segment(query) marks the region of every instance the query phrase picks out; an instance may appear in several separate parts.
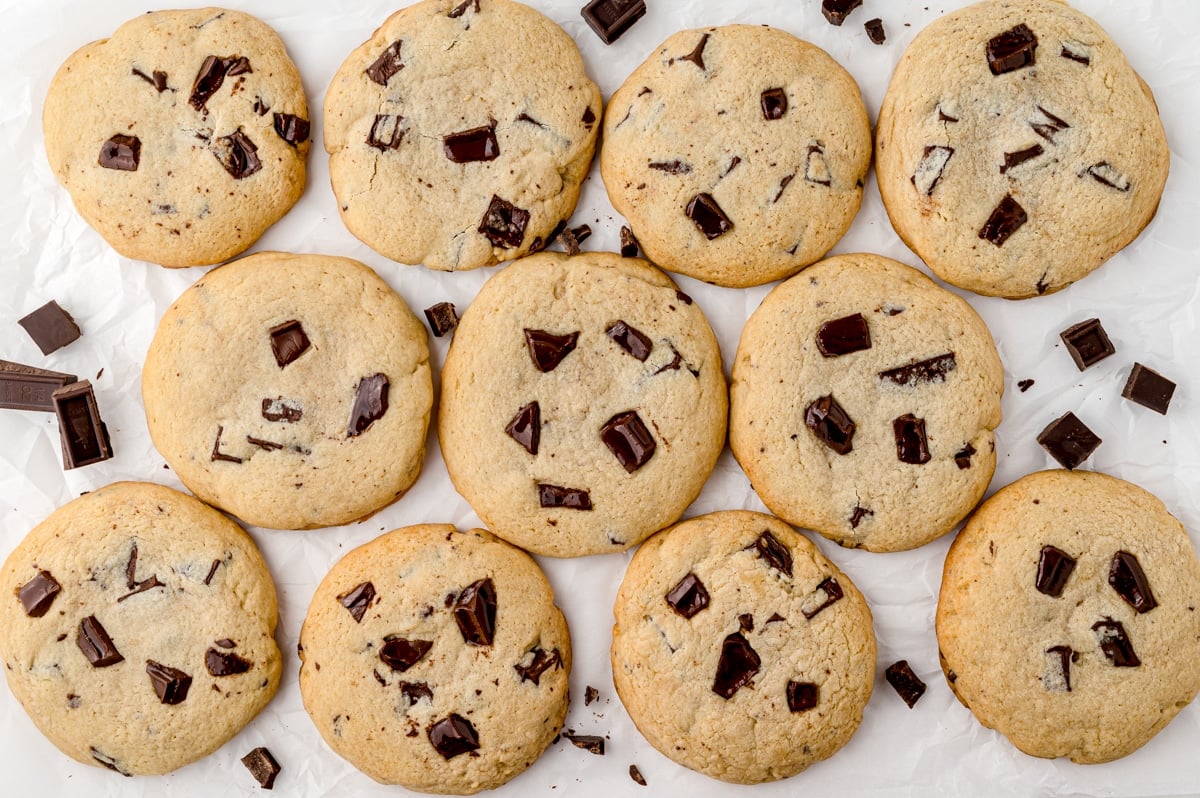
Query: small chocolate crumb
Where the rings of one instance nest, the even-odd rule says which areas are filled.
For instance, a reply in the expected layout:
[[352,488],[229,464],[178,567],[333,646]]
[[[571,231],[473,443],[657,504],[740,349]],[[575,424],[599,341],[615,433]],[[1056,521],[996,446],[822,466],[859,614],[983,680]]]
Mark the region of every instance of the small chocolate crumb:
[[635,764],[629,764],[629,776],[634,782],[642,786],[647,786],[647,781],[639,769]]
[[886,40],[886,34],[883,22],[880,18],[875,18],[865,22],[864,27],[871,42],[877,45],[882,45]]
[[589,685],[585,688],[585,706],[590,705],[599,699],[599,691],[595,688]]
[[1023,379],[1018,382],[1017,386],[1020,392],[1024,393],[1036,382],[1032,379]]
[[605,753],[605,742],[603,737],[592,735],[581,735],[568,731],[562,731],[561,737],[568,740],[573,745],[595,755],[603,756]]

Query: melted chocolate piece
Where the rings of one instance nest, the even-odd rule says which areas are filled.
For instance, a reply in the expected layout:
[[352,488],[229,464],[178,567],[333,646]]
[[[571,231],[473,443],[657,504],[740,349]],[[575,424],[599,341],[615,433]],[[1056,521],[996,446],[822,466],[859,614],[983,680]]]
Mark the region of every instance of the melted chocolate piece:
[[1131,181],[1106,161],[1102,161],[1088,167],[1085,172],[1098,182],[1108,187],[1123,193],[1130,191],[1131,187]]
[[495,134],[495,126],[493,124],[446,135],[443,139],[443,152],[450,161],[457,163],[464,163],[493,160],[499,156],[499,146]]
[[530,356],[537,370],[544,373],[552,372],[567,355],[575,349],[579,331],[558,335],[541,330],[525,328],[524,333]]
[[1166,378],[1142,364],[1135,362],[1121,395],[1123,397],[1165,416],[1168,409],[1176,386],[1174,382]]
[[150,660],[146,660],[146,670],[156,694],[163,704],[174,705],[181,703],[185,700],[192,682],[192,677],[181,670]]
[[590,753],[603,756],[605,752],[605,742],[603,737],[592,735],[582,735],[576,734],[570,731],[565,731],[560,735],[569,741],[576,747],[586,750]]
[[337,596],[337,600],[348,610],[357,623],[361,623],[366,611],[376,596],[376,591],[372,582],[368,581],[360,584],[348,591]]
[[966,443],[963,448],[954,454],[954,460],[957,467],[961,470],[969,469],[972,465],[971,458],[977,451],[971,443]]
[[269,330],[272,350],[277,363],[281,369],[293,362],[309,349],[310,342],[303,329],[301,322],[297,320],[290,320],[274,327]]
[[620,253],[622,257],[638,257],[640,249],[639,243],[632,231],[628,226],[622,226],[620,230]]
[[815,400],[808,405],[805,412],[805,423],[815,436],[836,453],[844,455],[852,451],[852,442],[856,425],[832,395],[826,395]]
[[675,612],[686,619],[690,619],[698,613],[709,606],[710,598],[705,586],[694,573],[690,572],[665,595],[665,599]]
[[703,52],[710,37],[710,33],[704,33],[691,52],[686,55],[676,58],[670,59],[672,64],[678,61],[687,61],[692,63],[702,71],[706,69],[703,57]]
[[93,667],[100,668],[114,665],[124,660],[122,656],[96,616],[90,615],[82,620],[78,629],[76,643]]
[[893,427],[898,459],[905,463],[919,465],[926,463],[932,458],[928,448],[924,419],[918,418],[911,414],[906,414],[893,420]]
[[243,764],[263,789],[273,789],[275,779],[281,771],[281,767],[268,749],[262,746],[256,748],[241,758]]
[[650,460],[656,449],[656,442],[635,410],[630,410],[613,416],[601,427],[600,434],[601,439],[628,473],[633,473]]
[[1070,673],[1070,665],[1076,656],[1072,648],[1066,645],[1056,645],[1046,650],[1047,658],[1047,670],[1043,677],[1043,686],[1046,690],[1071,692]]
[[1069,354],[1079,370],[1082,371],[1109,356],[1115,353],[1115,349],[1097,317],[1076,324],[1061,332],[1060,336]]
[[913,175],[910,180],[919,192],[930,197],[940,181],[949,162],[955,151],[952,147],[936,145],[927,145]]
[[0,408],[33,411],[54,412],[52,396],[54,390],[78,381],[76,375],[56,372],[24,365],[0,359]]
[[214,462],[219,461],[230,462],[238,464],[243,462],[242,458],[222,453],[220,449],[221,438],[223,434],[223,426],[219,425],[210,458]]
[[1066,469],[1073,469],[1085,461],[1103,441],[1072,413],[1069,412],[1047,425],[1037,437],[1037,442]]
[[782,196],[787,186],[791,183],[795,176],[793,173],[785,176],[781,179],[779,187],[775,195],[772,200],[772,204],[777,203]]
[[818,686],[814,683],[789,680],[786,689],[786,695],[789,711],[793,713],[802,712],[815,708],[818,702]]
[[654,347],[651,339],[638,330],[622,320],[618,320],[605,330],[606,334],[625,351],[636,359],[643,362],[647,359]]
[[211,676],[218,677],[247,673],[254,665],[251,661],[231,652],[225,652],[210,648],[206,652],[205,660],[206,668]]
[[295,146],[308,140],[310,133],[310,124],[308,120],[292,114],[275,112],[273,116],[273,127],[278,136],[287,143]]
[[376,114],[366,141],[367,145],[382,151],[397,149],[406,134],[402,127],[403,117],[396,115]]
[[739,689],[750,684],[760,669],[761,660],[748,641],[741,633],[734,633],[727,636],[722,643],[721,653],[711,691],[727,700],[731,699]]
[[441,302],[424,309],[424,314],[435,337],[441,337],[457,327],[459,318],[454,304],[449,302]]
[[593,508],[590,498],[589,490],[577,489],[558,486],[545,483],[537,483],[540,507],[547,508],[557,508],[572,509],[590,512]]
[[458,596],[452,608],[455,619],[465,642],[478,646],[491,646],[494,640],[497,608],[497,598],[495,588],[491,578],[485,578],[477,581],[463,589]]
[[85,380],[70,384],[54,391],[51,396],[58,422],[65,469],[71,469],[103,461],[111,458],[113,454],[107,429],[100,416],[93,389],[89,381]]
[[993,75],[999,75],[1033,65],[1035,61],[1037,38],[1029,27],[1022,23],[988,40],[986,47],[986,55],[989,68]]
[[689,174],[692,170],[691,164],[677,159],[670,161],[648,162],[648,168],[664,172],[668,174],[675,175]]
[[826,358],[840,356],[868,349],[872,346],[869,328],[865,318],[859,313],[823,323],[817,332],[816,343],[821,354]]
[[132,68],[131,74],[139,77],[154,87],[159,94],[168,88],[167,82],[168,76],[166,72],[158,70],[154,70],[151,76],[146,74],[137,68]]
[[1041,106],[1036,106],[1042,117],[1039,121],[1029,123],[1034,132],[1041,137],[1053,144],[1055,135],[1062,130],[1071,126],[1064,120],[1050,112]]
[[302,409],[297,402],[280,397],[274,399],[266,398],[262,399],[262,415],[264,419],[273,422],[295,423],[301,419],[303,415]]
[[832,178],[825,158],[823,144],[817,143],[808,146],[805,174],[805,182],[826,186],[831,186]]
[[914,673],[906,660],[901,660],[887,667],[885,674],[886,679],[911,709],[926,691],[926,684]]
[[141,141],[135,136],[116,134],[103,143],[98,158],[98,164],[105,168],[123,171],[137,171],[140,163],[140,155]]
[[1084,46],[1080,44],[1064,42],[1061,47],[1060,53],[1060,57],[1079,63],[1085,66],[1090,66],[1090,58]]
[[732,229],[734,225],[710,194],[702,193],[693,197],[686,206],[685,213],[709,241],[717,238]]
[[254,174],[261,170],[262,164],[257,154],[257,148],[250,138],[239,129],[228,136],[216,139],[214,153],[228,173],[235,179],[242,179]]
[[432,746],[444,759],[448,760],[462,754],[477,750],[480,747],[477,732],[469,720],[453,712],[448,717],[436,722],[430,726],[427,733]]
[[589,225],[584,224],[573,228],[565,228],[559,233],[558,238],[563,247],[565,252],[570,255],[578,255],[580,251],[580,243],[590,237],[591,233],[591,229]]
[[517,207],[494,194],[477,231],[485,236],[495,246],[503,248],[517,248],[521,245],[530,216],[529,212]]
[[391,77],[403,69],[405,65],[401,62],[401,52],[402,40],[396,40],[383,51],[377,59],[364,71],[368,78],[379,85],[386,87]]
[[[80,329],[70,314],[55,301],[52,300],[18,320],[18,324],[25,330],[44,355],[48,355],[78,339],[81,335]],[[54,372],[41,372],[46,374],[57,374]]]
[[978,233],[978,237],[989,242],[998,247],[1002,246],[1028,219],[1026,212],[1010,194],[1006,194],[994,210]]
[[1096,622],[1091,628],[1096,633],[1097,641],[1102,651],[1114,667],[1135,667],[1140,666],[1141,662],[1135,652],[1122,623],[1107,616],[1104,620]]
[[433,645],[433,641],[411,639],[407,639],[396,636],[386,636],[378,657],[394,671],[405,672],[420,661],[429,651]]
[[223,639],[215,641],[215,644],[221,648],[230,649],[236,648],[236,643],[231,639],[227,638],[223,638]]
[[882,45],[886,40],[886,34],[882,20],[878,17],[865,22],[864,27],[869,38],[872,43],[878,45]]
[[[245,58],[236,56],[222,57],[211,55],[205,59],[195,79],[189,99],[189,104],[197,111],[201,112],[205,111],[205,104],[220,88],[227,75],[234,75],[250,71],[249,64]],[[235,66],[239,71],[234,71]]]
[[525,665],[519,663],[513,666],[520,676],[522,682],[529,681],[538,686],[541,675],[551,668],[562,668],[560,652],[556,649],[548,652],[537,646],[531,651],[532,659],[529,664]]
[[874,516],[874,511],[856,504],[849,519],[849,522],[852,529],[856,529],[865,517],[869,515]]
[[805,618],[810,620],[824,610],[844,597],[844,592],[835,578],[831,576],[819,583],[813,595],[808,598],[802,606],[801,611]]
[[387,377],[380,372],[359,381],[351,414],[347,429],[347,437],[354,437],[363,433],[376,421],[383,417],[388,409],[388,393],[390,384]]
[[420,700],[425,699],[432,703],[433,699],[433,692],[426,682],[414,682],[398,681],[397,685],[401,693],[408,702],[409,707],[415,704]]
[[1158,606],[1146,577],[1135,555],[1123,550],[1116,553],[1111,562],[1108,578],[1109,585],[1139,614],[1147,612]]
[[126,771],[117,764],[117,760],[101,752],[93,746],[90,751],[94,760],[106,768],[127,777],[131,777],[131,774]]
[[1044,151],[1041,145],[1035,144],[1033,146],[1013,152],[1008,152],[1004,153],[1004,165],[1000,167],[1000,173],[1004,174],[1009,170],[1025,162],[1042,155]]
[[505,428],[505,432],[522,446],[532,455],[537,455],[540,438],[540,408],[538,402],[534,401],[522,407],[512,419]]
[[581,14],[587,24],[606,45],[610,45],[615,41],[646,13],[646,6],[644,0],[592,0],[581,9]]
[[39,570],[32,580],[23,585],[18,591],[18,597],[28,617],[39,618],[44,616],[54,602],[57,596],[61,591],[61,586],[49,571]]
[[580,119],[589,131],[592,127],[596,119],[595,114],[589,104],[585,109]]
[[822,13],[828,22],[832,25],[837,26],[841,26],[848,15],[862,4],[862,0],[822,0]]
[[790,577],[792,573],[793,560],[789,548],[768,531],[763,531],[752,546],[757,552],[758,556],[776,570]]
[[786,93],[783,88],[773,88],[762,91],[760,98],[760,103],[764,119],[769,121],[781,119],[788,109],[788,102]]
[[463,16],[468,9],[472,9],[477,14],[480,10],[479,0],[465,0],[448,13],[448,18],[459,18]]
[[636,783],[642,786],[647,786],[647,781],[643,775],[635,764],[630,764],[628,772],[631,779]]

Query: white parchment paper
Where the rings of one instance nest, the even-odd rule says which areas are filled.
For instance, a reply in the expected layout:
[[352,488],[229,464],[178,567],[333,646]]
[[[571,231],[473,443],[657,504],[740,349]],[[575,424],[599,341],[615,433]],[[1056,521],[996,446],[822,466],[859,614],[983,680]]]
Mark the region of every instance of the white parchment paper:
[[[1187,0],[1073,0],[1111,33],[1155,92],[1172,146],[1171,173],[1158,216],[1138,240],[1090,277],[1058,294],[1020,302],[967,296],[995,334],[1007,375],[993,490],[1053,463],[1034,440],[1050,420],[1071,409],[1105,440],[1085,466],[1132,481],[1157,494],[1200,542],[1200,382],[1196,269],[1200,240],[1200,4]],[[608,661],[614,597],[630,553],[561,561],[541,558],[570,624],[576,654],[568,729],[608,737],[607,756],[595,756],[562,741],[498,796],[728,795],[784,796],[969,795],[1197,795],[1200,789],[1200,706],[1193,704],[1143,749],[1117,763],[1089,766],[1030,758],[978,723],[953,697],[940,674],[932,620],[948,537],[911,552],[884,555],[844,550],[814,535],[819,546],[851,576],[871,602],[879,644],[878,681],[861,729],[842,752],[791,780],[750,788],[725,785],[676,766],[643,741],[615,696]],[[140,396],[140,368],[159,317],[205,269],[169,270],[119,257],[77,214],[48,169],[41,140],[41,107],[52,73],[71,52],[148,9],[145,0],[0,0],[0,357],[91,378],[117,454],[111,461],[64,473],[53,415],[0,410],[0,558],[52,510],[82,493],[121,478],[182,486],[149,442]],[[308,602],[319,580],[343,553],[389,529],[420,522],[480,523],[466,502],[453,490],[431,431],[423,474],[406,498],[363,523],[305,533],[251,529],[279,586],[281,618],[278,639],[285,656],[283,685],[271,705],[232,741],[210,757],[165,777],[127,779],[70,761],[40,735],[7,689],[0,688],[0,795],[157,796],[254,795],[260,789],[237,760],[254,746],[267,745],[284,767],[275,791],[293,796],[395,796],[405,790],[377,785],[327,749],[301,706],[294,650]],[[856,77],[874,121],[894,65],[917,30],[965,0],[868,0],[838,29],[823,20],[819,0],[648,0],[648,15],[612,46],[604,46],[578,15],[584,0],[527,0],[571,33],[606,98],[665,37],[679,29],[738,22],[771,24],[820,45]],[[338,220],[319,123],[324,90],[344,57],[406,0],[241,0],[229,3],[262,18],[281,34],[306,83],[314,131],[307,191],[294,209],[252,248],[349,255],[374,267],[417,311],[443,299],[465,308],[494,269],[447,275],[388,261],[355,240]],[[721,289],[678,276],[679,283],[704,309],[719,338],[728,369],[744,322],[770,288]],[[835,252],[872,251],[924,268],[888,225],[872,173],[861,212]],[[53,297],[72,313],[84,331],[82,339],[45,358],[15,321]],[[688,516],[728,508],[764,509],[727,451]],[[1059,330],[1099,315],[1118,354],[1080,374],[1059,343]],[[584,249],[616,249],[620,224],[593,168],[572,223],[593,226]],[[1135,359],[1179,382],[1169,415],[1163,418],[1119,397]],[[883,668],[903,657],[930,686],[911,711],[882,679]],[[870,44],[862,23],[878,15],[886,25],[884,46]],[[436,369],[444,359],[448,340],[431,338]],[[601,700],[586,707],[582,699],[587,685],[598,688]],[[639,787],[627,776],[636,762],[650,787]],[[1026,393],[1015,386],[1022,379],[1036,380]]]

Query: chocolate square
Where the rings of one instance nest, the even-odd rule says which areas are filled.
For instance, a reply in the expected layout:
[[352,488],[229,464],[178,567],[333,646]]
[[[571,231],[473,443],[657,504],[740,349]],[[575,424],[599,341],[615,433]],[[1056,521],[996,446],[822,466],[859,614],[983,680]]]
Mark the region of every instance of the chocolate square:
[[53,392],[52,399],[58,420],[65,469],[71,469],[103,461],[112,458],[111,445],[106,427],[101,418],[91,384],[85,380],[68,385]]
[[1060,336],[1068,352],[1080,371],[1082,371],[1103,359],[1115,353],[1115,349],[1102,326],[1098,318],[1092,318],[1078,323],[1061,332]]
[[54,391],[77,380],[76,375],[50,371],[8,361],[0,360],[0,408],[33,411],[54,412],[52,397]]
[[52,300],[19,320],[18,322],[27,332],[45,356],[80,338],[81,333],[79,327],[70,315],[56,301]]
[[1073,469],[1085,461],[1102,442],[1085,424],[1072,413],[1068,412],[1048,425],[1037,437],[1038,443],[1065,468]]
[[449,302],[441,302],[424,309],[424,313],[435,337],[441,337],[456,328],[459,322],[459,318],[454,304]]
[[1135,362],[1121,396],[1165,416],[1176,387],[1175,383],[1143,365]]
[[646,13],[646,6],[644,0],[593,0],[581,9],[581,15],[589,26],[605,44],[611,44],[615,41]]

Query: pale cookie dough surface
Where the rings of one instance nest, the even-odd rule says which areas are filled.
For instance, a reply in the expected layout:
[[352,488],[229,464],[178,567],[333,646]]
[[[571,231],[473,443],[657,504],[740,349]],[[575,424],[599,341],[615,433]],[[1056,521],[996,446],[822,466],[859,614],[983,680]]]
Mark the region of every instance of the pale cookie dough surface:
[[68,190],[78,211],[121,255],[174,267],[214,264],[241,253],[290,209],[304,189],[310,123],[301,79],[279,36],[267,25],[244,13],[214,8],[144,13],[121,26],[110,38],[88,44],[75,53],[58,69],[42,109],[46,151],[54,174]]
[[433,396],[426,330],[396,293],[368,267],[347,258],[260,252],[211,271],[187,290],[163,316],[143,367],[142,392],[149,431],[156,447],[194,494],[256,526],[297,529],[343,524],[369,515],[400,497],[413,484],[421,467]]
[[[879,255],[855,254],[829,258],[773,289],[746,324],[737,350],[731,390],[730,444],[734,454],[767,507],[790,523],[817,531],[844,546],[887,552],[915,548],[951,530],[982,498],[995,468],[994,430],[1001,420],[1002,365],[987,326],[969,305],[917,271]],[[837,450],[823,438],[828,428],[809,426],[810,413],[823,398],[831,396],[854,428]],[[821,330],[830,322],[854,317],[867,334],[842,354],[836,354],[837,325]],[[822,354],[821,340],[836,353]]]
[[[728,398],[718,345],[701,309],[662,273],[644,261],[608,253],[589,253],[573,257],[544,253],[514,263],[488,280],[463,316],[444,363],[438,426],[443,457],[456,488],[495,534],[534,553],[563,557],[622,551],[676,520],[701,491],[724,444]],[[539,367],[530,340],[549,335],[569,339],[573,347],[547,345]],[[528,421],[511,434],[507,431],[522,416]],[[530,436],[537,429],[536,447]]]
[[[282,660],[273,636],[277,619],[276,591],[264,561],[252,540],[233,522],[193,498],[157,484],[125,482],[102,487],[58,509],[29,533],[0,570],[0,652],[9,686],[40,730],[62,751],[80,762],[125,774],[166,774],[213,752],[240,731],[269,701],[278,687]],[[89,617],[110,639],[112,652],[95,666],[78,641]],[[163,702],[147,669],[151,662],[179,671],[169,703]]]
[[[944,280],[981,294],[1020,298],[1056,291],[1087,275],[1133,240],[1155,215],[1168,172],[1169,150],[1152,93],[1130,66],[1121,50],[1093,20],[1063,3],[1046,0],[999,0],[977,4],[936,19],[913,41],[897,67],[882,106],[877,127],[877,168],[882,196],[896,233]],[[1024,54],[998,59],[999,75],[989,66],[989,41],[1020,26],[1016,38],[1037,39],[1030,63]]]
[[[952,690],[983,724],[1002,733],[1023,752],[1040,757],[1068,757],[1080,763],[1103,763],[1129,754],[1151,739],[1196,695],[1200,681],[1200,565],[1186,531],[1157,498],[1131,483],[1093,472],[1044,471],[1024,477],[991,497],[970,520],[947,554],[937,612],[937,635],[944,669]],[[1065,576],[1040,581],[1046,547],[1054,547],[1075,563]],[[1119,552],[1137,562],[1113,582],[1114,560]],[[1135,570],[1145,583],[1140,589],[1130,589]],[[1122,649],[1110,657],[1102,646]],[[1121,644],[1112,623],[1120,625]]]
[[398,11],[348,57],[330,85],[325,102],[325,145],[331,157],[331,180],[343,221],[356,237],[390,259],[440,270],[468,270],[517,257],[544,247],[557,226],[572,214],[592,157],[603,108],[599,89],[587,76],[577,45],[566,32],[536,10],[508,0],[425,0]]
[[[786,778],[839,751],[856,731],[873,688],[876,648],[869,606],[851,581],[808,540],[772,516],[745,511],[724,511],[689,519],[651,538],[636,552],[619,590],[614,610],[612,669],[619,696],[640,731],[660,752],[682,765],[730,783],[755,783]],[[671,604],[677,586],[692,577],[700,582],[687,599]],[[741,651],[740,666],[734,664],[734,651]],[[701,589],[706,599],[693,598]]]
[[[329,747],[375,780],[427,792],[468,794],[502,785],[532,765],[559,732],[567,710],[571,647],[567,625],[544,574],[530,556],[480,529],[462,532],[449,525],[423,525],[394,530],[350,552],[332,568],[315,592],[300,636],[300,686],[306,709]],[[457,748],[439,735],[448,718],[457,718]],[[491,601],[470,602],[471,588],[486,580],[488,587],[475,590],[475,596],[491,595]]]
[[[648,258],[662,267],[723,286],[750,287],[788,276],[822,257],[846,232],[859,208],[871,152],[871,131],[856,81],[824,51],[785,32],[763,26],[735,25],[683,31],[667,39],[625,82],[613,96],[606,113],[600,169],[613,206],[628,219]],[[709,198],[693,206],[696,196]]]

